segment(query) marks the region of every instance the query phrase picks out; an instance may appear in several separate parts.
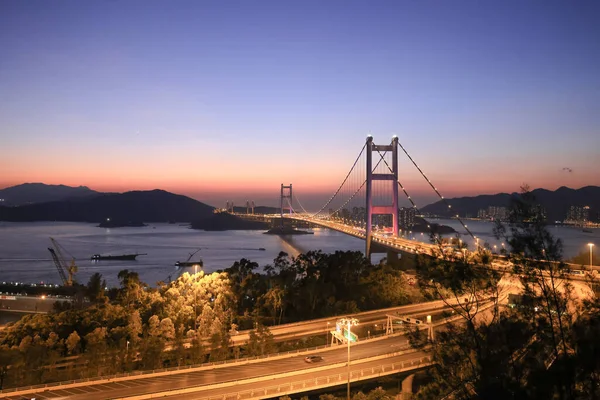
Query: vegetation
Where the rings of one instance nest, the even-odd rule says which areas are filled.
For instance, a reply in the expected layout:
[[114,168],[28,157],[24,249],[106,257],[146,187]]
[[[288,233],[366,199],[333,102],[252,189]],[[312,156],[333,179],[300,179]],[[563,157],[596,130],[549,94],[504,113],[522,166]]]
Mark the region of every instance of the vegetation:
[[[338,252],[331,254],[314,251],[293,258],[282,252],[261,274],[258,264],[246,259],[234,263],[230,268],[210,274],[183,274],[175,281],[152,288],[140,281],[137,273],[125,270],[118,274],[120,285],[118,290],[104,292],[105,282],[100,274],[94,274],[86,286],[79,286],[88,301],[66,307],[57,307],[53,313],[28,315],[0,332],[0,384],[6,387],[44,383],[53,381],[101,376],[139,369],[151,369],[223,360],[227,358],[261,355],[296,346],[292,343],[275,344],[268,326],[283,323],[404,304],[423,299],[418,291],[406,283],[402,272],[384,264],[372,266],[360,252]],[[231,347],[231,332],[250,328],[249,341],[241,347]],[[307,338],[305,345],[323,344]]]
[[[514,269],[501,278],[496,269],[492,268],[485,252],[480,252],[478,264],[452,255],[461,253],[454,251],[441,253],[439,258],[421,258],[417,272],[421,282],[451,304],[459,317],[458,321],[450,324],[431,341],[423,332],[411,331],[411,342],[415,347],[430,349],[437,366],[429,370],[431,383],[420,390],[416,398],[427,399],[447,397],[457,399],[494,398],[593,399],[600,397],[600,362],[598,356],[599,302],[597,298],[585,301],[578,300],[573,286],[567,278],[568,269],[562,259],[562,244],[548,232],[531,193],[525,188],[521,196],[514,198],[508,226],[498,224],[496,234],[509,244],[511,249],[509,257]],[[524,300],[519,307],[507,308],[500,304],[508,292],[521,294]],[[467,293],[466,302],[457,302],[460,291]]]

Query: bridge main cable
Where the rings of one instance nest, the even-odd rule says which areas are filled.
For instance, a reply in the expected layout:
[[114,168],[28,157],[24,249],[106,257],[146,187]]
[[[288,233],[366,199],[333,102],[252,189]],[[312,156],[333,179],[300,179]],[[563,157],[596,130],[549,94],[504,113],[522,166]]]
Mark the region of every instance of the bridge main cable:
[[[337,209],[332,213],[335,214],[344,208],[360,191],[364,186],[367,182],[366,178],[363,182],[353,194]],[[385,150],[382,157],[381,153],[378,149],[378,152],[381,158],[375,165],[372,170],[377,170],[377,168],[383,159],[387,166],[387,164],[386,160],[384,158],[387,153]],[[388,167],[389,169],[389,164]]]
[[335,192],[322,208],[317,212],[311,216],[311,219],[315,217],[323,211],[331,202],[339,192],[348,179],[358,162],[367,145],[366,142],[364,145],[352,166],[350,170],[341,184]]
[[[413,159],[407,151],[398,140],[398,145],[421,174],[431,187],[436,193],[439,197],[441,201],[451,209],[451,205],[447,201],[440,193],[430,180]],[[467,227],[457,213],[456,217],[468,234],[474,239],[477,239],[473,234]]]

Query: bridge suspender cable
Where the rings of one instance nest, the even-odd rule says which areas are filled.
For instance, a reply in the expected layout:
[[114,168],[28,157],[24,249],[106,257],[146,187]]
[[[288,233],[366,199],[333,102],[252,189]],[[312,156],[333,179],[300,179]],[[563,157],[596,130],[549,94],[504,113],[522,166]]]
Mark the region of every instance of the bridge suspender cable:
[[[398,179],[397,183],[418,214],[422,214],[421,213],[419,209],[416,204],[400,181]],[[377,151],[382,159],[379,161],[383,160],[388,169],[393,173],[393,171],[384,157],[385,153],[382,156],[381,152]],[[438,236],[434,236],[435,240],[436,240],[437,244],[442,244],[441,240]],[[433,232],[430,227],[430,225],[427,226],[430,228],[430,233],[434,233]]]
[[[344,208],[360,191],[363,188],[367,181],[366,182],[366,178],[363,182],[355,192],[347,199],[345,203],[344,203],[337,209],[332,213],[335,214]],[[376,164],[373,170],[376,170],[382,160],[385,162],[385,158],[384,160],[383,157],[387,154],[386,150],[383,154],[382,158]],[[379,155],[381,156],[381,154],[378,150]]]
[[350,170],[341,184],[335,192],[323,207],[317,212],[310,217],[312,218],[316,216],[322,212],[331,202],[339,192],[348,179],[358,162],[367,145],[366,143],[365,143],[358,156],[355,161]]
[[294,195],[294,197],[300,207],[305,214],[309,214],[308,213],[296,195]]
[[[416,163],[404,147],[398,141],[398,146],[400,147],[410,160],[417,169],[428,183],[430,186],[436,193],[444,204],[447,205],[450,210],[451,206],[447,201],[440,193],[421,169]],[[467,227],[457,213],[456,217],[468,234],[474,239],[476,238],[472,233]]]

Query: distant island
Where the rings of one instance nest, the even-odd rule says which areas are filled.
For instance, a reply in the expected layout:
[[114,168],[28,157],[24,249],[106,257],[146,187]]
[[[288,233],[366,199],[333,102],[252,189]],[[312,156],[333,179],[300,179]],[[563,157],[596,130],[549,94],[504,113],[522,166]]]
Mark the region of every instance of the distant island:
[[225,212],[221,212],[217,213],[213,213],[211,216],[194,221],[191,224],[191,228],[194,229],[209,231],[243,230],[264,230],[269,228],[269,224],[267,222],[255,221],[249,221]]
[[420,217],[415,217],[414,222],[416,223],[410,229],[411,231],[419,233],[432,233],[438,235],[445,235],[457,233],[454,228],[436,223],[431,223]]

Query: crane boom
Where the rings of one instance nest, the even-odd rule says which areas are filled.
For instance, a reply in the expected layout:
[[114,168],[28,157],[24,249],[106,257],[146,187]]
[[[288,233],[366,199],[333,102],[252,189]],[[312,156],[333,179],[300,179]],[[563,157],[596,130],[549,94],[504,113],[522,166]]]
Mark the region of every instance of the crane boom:
[[187,260],[185,261],[188,262],[189,262],[195,254],[201,250],[201,248],[199,248],[199,249],[192,253],[191,252]]
[[61,250],[61,247],[56,240],[51,237],[52,247],[47,248],[51,254],[54,263],[58,271],[62,281],[65,286],[71,286],[73,283],[73,275],[77,272],[78,268],[75,264],[75,258],[69,254],[71,257],[70,265],[68,265],[66,259]]
[[54,263],[61,278],[63,284],[67,286],[67,279],[63,268],[60,260],[57,255],[55,250],[51,247],[47,248],[51,254]]

